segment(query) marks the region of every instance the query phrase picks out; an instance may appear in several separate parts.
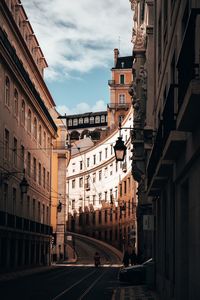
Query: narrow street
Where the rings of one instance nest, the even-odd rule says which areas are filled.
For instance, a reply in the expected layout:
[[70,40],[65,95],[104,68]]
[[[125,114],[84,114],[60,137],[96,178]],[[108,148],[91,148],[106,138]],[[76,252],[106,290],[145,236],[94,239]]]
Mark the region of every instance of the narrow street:
[[113,290],[118,286],[117,273],[118,275],[118,268],[108,267],[110,268],[102,267],[98,268],[92,267],[66,266],[60,267],[60,266],[43,273],[33,275],[10,281],[0,283],[1,300],[18,299],[35,299],[39,300],[68,299],[111,299]]
[[[38,274],[34,274],[21,278],[17,278],[4,282],[0,282],[1,300],[17,299],[35,299],[39,300],[74,299],[111,299],[115,289],[119,287],[118,274],[121,262],[119,257],[108,244],[107,248],[103,243],[95,242],[95,240],[82,237],[80,235],[76,235],[75,240],[75,249],[77,260],[75,263],[64,262],[61,264],[55,265],[50,269]],[[97,250],[100,254],[101,258],[101,266],[97,268],[94,267],[93,255]]]

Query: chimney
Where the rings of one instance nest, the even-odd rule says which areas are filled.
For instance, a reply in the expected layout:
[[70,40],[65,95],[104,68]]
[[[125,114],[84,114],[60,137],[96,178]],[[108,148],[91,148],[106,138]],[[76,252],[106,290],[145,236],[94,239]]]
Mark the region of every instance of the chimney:
[[119,51],[116,47],[114,50],[114,67],[116,67],[117,61],[119,55]]

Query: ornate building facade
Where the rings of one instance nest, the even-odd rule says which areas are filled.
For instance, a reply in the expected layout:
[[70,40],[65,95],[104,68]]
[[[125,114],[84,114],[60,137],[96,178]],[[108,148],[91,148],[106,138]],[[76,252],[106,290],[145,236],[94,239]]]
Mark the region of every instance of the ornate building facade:
[[57,135],[57,128],[49,111],[54,110],[55,104],[44,82],[43,71],[47,64],[22,5],[19,0],[1,0],[0,5],[0,85],[1,89],[0,100],[0,213],[0,269],[5,271],[17,268],[39,265],[50,265],[51,224],[50,220],[51,208],[51,157],[52,141]]
[[[198,201],[199,189],[197,178],[200,172],[199,151],[199,137],[200,125],[198,116],[200,91],[200,40],[199,36],[200,22],[200,1],[154,1],[150,0],[142,1],[130,0],[134,15],[133,42],[133,53],[135,62],[133,67],[134,81],[138,83],[132,87],[132,95],[136,114],[138,113],[138,122],[135,114],[133,172],[133,176],[138,182],[138,224],[139,230],[138,241],[139,247],[144,259],[153,256],[155,263],[155,285],[161,299],[198,299],[200,292],[198,281],[200,260],[198,255],[200,247],[199,242],[199,205]],[[147,228],[139,221],[142,216],[143,222],[148,214],[152,222],[147,234]],[[140,148],[137,142],[137,137],[141,142]]]

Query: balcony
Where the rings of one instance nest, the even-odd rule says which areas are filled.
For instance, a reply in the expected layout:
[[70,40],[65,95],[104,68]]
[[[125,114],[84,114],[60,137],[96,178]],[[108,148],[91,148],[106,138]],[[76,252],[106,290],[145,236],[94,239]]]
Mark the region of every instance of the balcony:
[[107,104],[107,108],[109,109],[120,110],[129,110],[130,106],[131,108],[131,103],[122,103],[124,104],[120,103],[109,103],[111,104]]
[[108,85],[110,86],[114,86],[115,84],[115,80],[108,80]]
[[16,230],[16,229],[20,231],[32,233],[37,233],[47,235],[51,235],[52,231],[52,227],[48,225],[39,223],[39,222],[32,221],[28,219],[24,218],[11,214],[7,213],[3,211],[0,211],[0,226]]
[[68,149],[68,146],[65,141],[53,141],[53,149],[56,150],[64,150]]

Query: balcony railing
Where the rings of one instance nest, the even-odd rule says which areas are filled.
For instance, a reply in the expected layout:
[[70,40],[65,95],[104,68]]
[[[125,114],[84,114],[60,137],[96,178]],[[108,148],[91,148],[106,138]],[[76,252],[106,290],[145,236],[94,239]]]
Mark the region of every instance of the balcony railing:
[[108,80],[108,85],[111,86],[115,84],[115,80]]
[[122,103],[124,104],[120,103],[109,103],[111,104],[107,104],[107,108],[112,109],[118,110],[123,109],[127,110],[131,107],[131,103]]
[[24,218],[2,211],[0,211],[0,226],[12,229],[17,229],[23,231],[37,233],[47,235],[51,235],[52,233],[52,227],[48,225],[37,222]]

